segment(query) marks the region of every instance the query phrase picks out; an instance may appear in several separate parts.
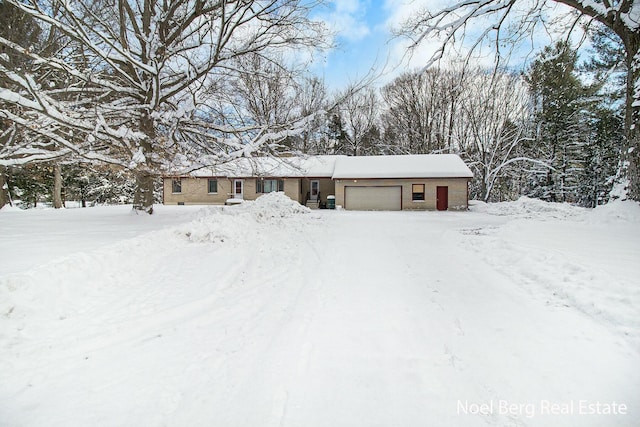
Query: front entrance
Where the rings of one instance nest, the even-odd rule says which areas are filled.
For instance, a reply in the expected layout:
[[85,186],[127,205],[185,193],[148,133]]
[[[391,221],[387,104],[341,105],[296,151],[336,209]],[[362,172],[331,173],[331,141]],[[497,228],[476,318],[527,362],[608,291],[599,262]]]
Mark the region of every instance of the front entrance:
[[243,193],[244,181],[240,179],[235,179],[234,182],[233,198],[236,199],[243,199]]
[[311,180],[310,183],[310,200],[313,201],[317,201],[320,193],[320,181],[318,180]]
[[448,208],[448,187],[444,186],[439,186],[437,187],[436,196],[436,206],[437,210],[442,211],[447,210]]

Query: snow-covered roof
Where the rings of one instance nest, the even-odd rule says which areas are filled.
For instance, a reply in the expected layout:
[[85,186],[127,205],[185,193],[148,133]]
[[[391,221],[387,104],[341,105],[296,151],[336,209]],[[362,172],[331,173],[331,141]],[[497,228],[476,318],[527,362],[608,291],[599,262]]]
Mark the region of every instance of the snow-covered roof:
[[457,154],[425,154],[423,155],[366,156],[350,157],[342,157],[337,159],[332,179],[381,178],[446,178],[461,177],[470,178],[474,176],[472,172]]
[[221,176],[238,178],[251,177],[289,177],[293,178],[312,177],[325,177],[329,178],[332,176],[336,159],[344,156],[335,156],[326,155],[322,156],[294,157],[285,157],[281,158],[269,157],[240,158],[214,167],[200,169],[189,174],[196,177],[215,176],[221,177]]
[[472,178],[473,174],[460,157],[454,154],[431,154],[427,155],[407,155],[363,156],[353,157],[338,155],[275,158],[271,157],[240,158],[214,167],[204,168],[185,174],[197,177],[232,177],[237,178],[260,177],[272,177],[299,178],[308,177],[341,179],[390,178],[446,178],[459,177]]

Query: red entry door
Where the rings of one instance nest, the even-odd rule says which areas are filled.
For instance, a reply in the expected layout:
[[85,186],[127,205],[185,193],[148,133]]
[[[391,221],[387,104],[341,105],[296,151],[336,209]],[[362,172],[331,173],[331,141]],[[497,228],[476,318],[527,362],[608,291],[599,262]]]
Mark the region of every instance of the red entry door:
[[438,186],[437,188],[436,195],[437,199],[436,202],[436,206],[437,210],[443,211],[448,209],[448,187],[444,186]]

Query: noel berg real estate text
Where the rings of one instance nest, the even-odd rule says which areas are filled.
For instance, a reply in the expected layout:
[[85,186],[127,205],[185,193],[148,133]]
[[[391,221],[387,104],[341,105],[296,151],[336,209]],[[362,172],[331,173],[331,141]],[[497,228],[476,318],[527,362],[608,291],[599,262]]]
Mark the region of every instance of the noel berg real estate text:
[[503,415],[522,416],[530,418],[539,415],[628,415],[628,410],[627,405],[623,403],[614,402],[604,402],[584,400],[574,400],[562,402],[556,402],[545,400],[541,400],[537,402],[519,403],[515,403],[505,400],[493,400],[482,402],[472,402],[465,400],[457,400],[457,415]]

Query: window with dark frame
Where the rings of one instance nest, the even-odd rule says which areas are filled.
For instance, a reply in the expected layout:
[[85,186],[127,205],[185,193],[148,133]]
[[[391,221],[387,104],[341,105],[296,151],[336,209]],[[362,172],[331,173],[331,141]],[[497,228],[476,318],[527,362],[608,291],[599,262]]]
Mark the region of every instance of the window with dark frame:
[[172,180],[172,192],[175,193],[180,193],[182,192],[181,185],[181,180],[180,178],[176,178]]
[[424,201],[425,199],[425,184],[412,184],[412,200],[415,201]]
[[278,191],[284,191],[284,179],[256,179],[256,193],[268,193]]
[[208,179],[208,193],[210,194],[214,194],[218,192],[218,180],[216,179]]

